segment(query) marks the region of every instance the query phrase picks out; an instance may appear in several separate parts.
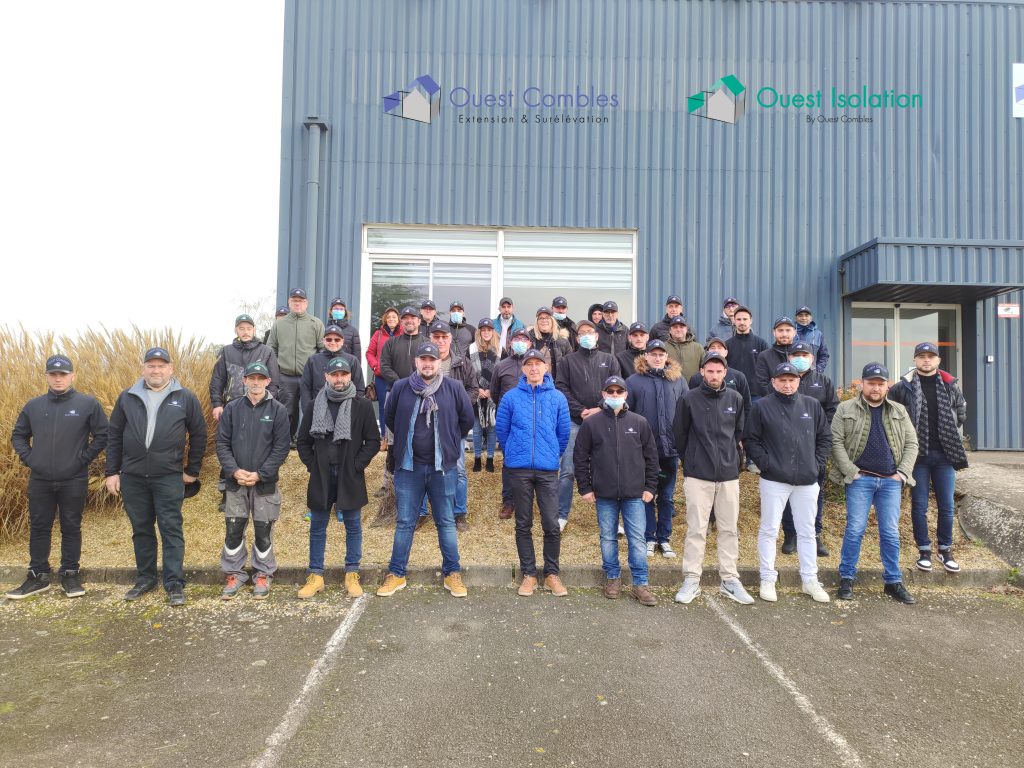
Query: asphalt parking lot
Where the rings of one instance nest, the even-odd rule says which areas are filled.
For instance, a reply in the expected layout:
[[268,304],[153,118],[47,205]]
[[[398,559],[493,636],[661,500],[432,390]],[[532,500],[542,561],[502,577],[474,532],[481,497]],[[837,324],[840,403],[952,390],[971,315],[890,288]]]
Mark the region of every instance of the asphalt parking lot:
[[711,591],[690,606],[674,605],[667,590],[659,607],[643,608],[631,600],[607,601],[597,591],[577,590],[562,600],[543,593],[525,599],[504,588],[475,589],[465,601],[432,587],[412,587],[391,598],[344,599],[336,589],[317,601],[300,604],[286,588],[260,603],[244,596],[223,604],[212,587],[192,587],[188,606],[171,610],[157,593],[125,605],[120,585],[97,585],[87,597],[72,601],[52,593],[21,603],[0,601],[0,765],[7,766],[377,766],[722,766],[914,766],[935,761],[947,766],[1020,766],[1024,736],[1024,599],[1020,595],[922,589],[917,606],[901,606],[867,589],[854,602],[819,605],[794,592],[783,592],[777,605],[736,606]]

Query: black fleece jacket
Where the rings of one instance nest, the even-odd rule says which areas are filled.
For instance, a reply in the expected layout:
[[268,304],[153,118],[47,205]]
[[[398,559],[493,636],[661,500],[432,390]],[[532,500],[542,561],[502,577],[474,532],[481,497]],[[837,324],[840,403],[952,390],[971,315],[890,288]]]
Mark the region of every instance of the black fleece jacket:
[[815,484],[831,452],[832,436],[824,411],[816,400],[802,394],[784,395],[774,391],[754,404],[744,432],[744,446],[749,458],[758,466],[764,479],[792,485],[810,485]]
[[640,498],[645,490],[656,494],[659,469],[658,453],[652,429],[646,419],[623,407],[617,414],[604,405],[601,411],[584,420],[578,432],[573,455],[574,472],[580,496],[592,492],[599,498],[622,499]]
[[106,448],[108,437],[108,421],[100,403],[94,398],[72,389],[60,394],[50,391],[46,394],[32,399],[21,410],[12,433],[12,446],[23,463],[30,468],[34,478],[50,481],[61,481],[86,476],[89,464]]
[[738,479],[739,471],[738,445],[743,433],[746,413],[742,396],[734,389],[724,386],[716,391],[702,381],[698,387],[689,391],[677,401],[673,430],[677,450],[681,457],[685,476],[712,482],[724,482]]

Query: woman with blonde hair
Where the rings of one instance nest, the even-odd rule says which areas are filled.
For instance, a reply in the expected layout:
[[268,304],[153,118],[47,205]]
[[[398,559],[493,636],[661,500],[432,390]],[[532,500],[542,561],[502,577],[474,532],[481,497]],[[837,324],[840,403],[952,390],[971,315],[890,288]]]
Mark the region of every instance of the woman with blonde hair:
[[473,444],[475,457],[472,471],[477,472],[482,470],[482,453],[485,440],[487,450],[486,471],[495,472],[494,457],[496,444],[495,419],[495,406],[490,396],[491,378],[500,356],[500,341],[490,318],[484,318],[479,321],[474,343],[470,348],[470,361],[478,378],[479,398],[474,405],[475,419],[473,429]]

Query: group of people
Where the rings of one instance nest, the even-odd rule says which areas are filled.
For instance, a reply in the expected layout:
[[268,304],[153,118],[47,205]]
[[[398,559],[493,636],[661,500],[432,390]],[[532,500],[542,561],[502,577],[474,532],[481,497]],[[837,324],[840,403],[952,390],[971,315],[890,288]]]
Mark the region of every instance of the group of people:
[[[817,557],[829,554],[820,534],[826,464],[832,457],[832,480],[845,485],[847,516],[837,597],[850,600],[869,510],[876,508],[886,593],[905,604],[915,602],[902,583],[898,523],[903,486],[911,486],[913,528],[921,571],[934,567],[926,515],[930,486],[938,504],[937,559],[951,573],[960,569],[952,553],[953,473],[967,464],[960,433],[967,406],[955,379],[940,368],[939,348],[928,341],[915,348],[915,368],[891,387],[887,367],[872,362],[863,369],[859,396],[841,403],[824,370],[828,350],[808,306],[774,321],[772,345],[752,332],[752,311],[730,296],[704,344],[697,342],[678,295],[669,295],[659,322],[623,324],[614,301],[591,305],[585,318],[573,321],[563,296],[538,309],[529,327],[516,316],[511,298],[501,298],[497,315],[468,326],[463,303],[453,300],[444,319],[433,302],[386,308],[365,352],[373,381],[364,382],[361,340],[342,299],[332,300],[327,324],[308,312],[306,291],[295,288],[262,342],[250,315],[236,317],[234,341],[219,353],[209,384],[226,533],[221,556],[225,600],[237,595],[250,580],[246,528],[253,521],[252,595],[266,597],[277,567],[271,534],[281,508],[279,470],[293,448],[308,471],[309,565],[299,599],[323,592],[327,530],[332,511],[345,529],[345,590],[360,596],[361,510],[369,502],[364,472],[378,452],[385,451],[397,512],[391,559],[377,595],[389,596],[404,588],[412,539],[430,511],[436,526],[445,590],[464,597],[457,534],[468,529],[467,437],[473,435],[474,472],[493,471],[496,446],[503,450],[500,520],[513,518],[523,597],[542,587],[559,597],[568,594],[559,571],[560,542],[576,494],[596,507],[607,598],[618,598],[623,592],[618,537],[625,536],[633,597],[644,606],[658,603],[648,586],[648,558],[677,556],[670,543],[677,473],[682,466],[687,525],[677,602],[690,603],[699,595],[706,538],[712,522],[716,528],[721,594],[744,605],[755,602],[738,577],[739,472],[759,473],[761,517],[758,539],[761,599],[776,601],[776,542],[783,527],[783,552],[797,551],[803,592],[822,603],[831,599],[817,579]],[[58,513],[62,532],[60,581],[67,596],[83,595],[79,565],[88,465],[106,450],[106,489],[121,495],[132,529],[138,579],[124,597],[134,601],[157,586],[156,527],[163,543],[163,586],[172,605],[185,604],[181,501],[196,492],[208,431],[198,399],[177,381],[168,350],[156,346],[143,354],[141,377],[118,397],[108,420],[97,400],[75,390],[73,361],[59,354],[46,360],[47,393],[25,404],[12,434],[13,447],[29,469],[30,564],[26,582],[6,595],[15,600],[50,589],[50,533]],[[538,567],[532,533],[535,506],[543,533],[542,564]]]

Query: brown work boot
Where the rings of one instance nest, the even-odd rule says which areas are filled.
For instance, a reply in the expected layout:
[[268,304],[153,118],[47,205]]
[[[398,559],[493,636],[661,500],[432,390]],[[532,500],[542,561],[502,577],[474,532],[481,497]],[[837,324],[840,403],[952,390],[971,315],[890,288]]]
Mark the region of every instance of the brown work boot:
[[455,525],[457,532],[466,532],[469,530],[469,526],[466,514],[461,514],[455,516]]
[[427,514],[428,515],[423,515],[418,517],[416,523],[415,530],[420,530],[427,522],[431,515]]
[[646,606],[653,606],[657,604],[657,600],[647,585],[634,585],[632,589],[633,595],[640,604]]
[[380,445],[379,452],[386,452],[387,450],[388,445],[387,440],[382,438],[380,441]]
[[552,595],[558,597],[565,596],[569,593],[560,578],[557,574],[550,574],[544,578],[544,587],[550,591]]
[[524,576],[518,590],[518,595],[523,596],[532,596],[537,586],[538,581],[535,575],[524,575]]
[[607,579],[606,583],[603,589],[604,596],[609,599],[618,599],[621,592],[621,578],[616,578],[614,579]]
[[503,504],[499,513],[499,519],[506,520],[512,518],[514,514],[514,508],[512,504]]

